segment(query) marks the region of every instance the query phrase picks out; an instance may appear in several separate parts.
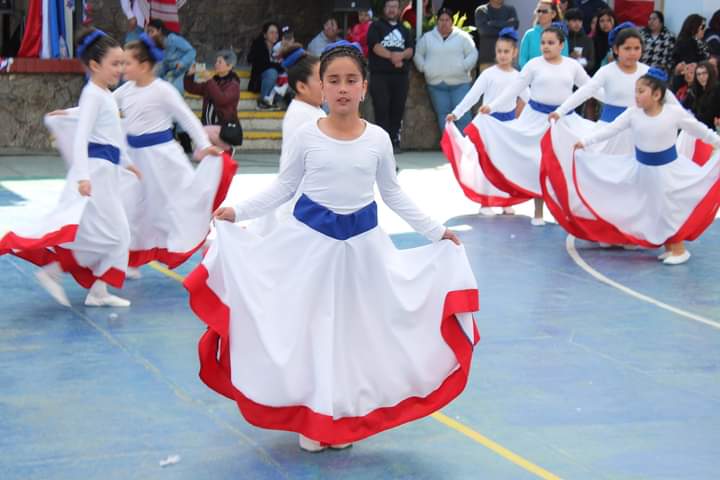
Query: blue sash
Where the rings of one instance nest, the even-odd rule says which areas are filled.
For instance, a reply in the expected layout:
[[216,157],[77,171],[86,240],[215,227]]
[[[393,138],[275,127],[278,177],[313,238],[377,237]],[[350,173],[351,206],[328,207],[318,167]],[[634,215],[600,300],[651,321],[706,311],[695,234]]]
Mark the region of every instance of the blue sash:
[[545,114],[549,114],[555,111],[560,105],[550,105],[541,103],[531,99],[529,102],[530,107],[539,112]]
[[293,214],[298,221],[323,234],[338,240],[346,240],[373,229],[377,226],[377,204],[373,202],[351,214],[338,214],[315,202],[303,193],[296,203]]
[[95,158],[104,159],[109,161],[114,164],[119,164],[120,156],[120,150],[116,147],[112,145],[89,142],[88,145],[88,158]]
[[642,164],[650,166],[661,166],[672,162],[677,159],[677,153],[675,145],[663,151],[657,152],[645,152],[636,148],[636,159]]
[[627,107],[617,106],[608,104],[604,104],[600,118],[600,120],[609,123],[613,121],[627,109]]
[[503,122],[509,121],[515,119],[515,110],[507,112],[493,112],[492,111],[491,116]]
[[172,128],[164,131],[150,133],[139,135],[127,135],[127,139],[129,146],[136,149],[148,147],[165,143],[172,141],[174,138]]

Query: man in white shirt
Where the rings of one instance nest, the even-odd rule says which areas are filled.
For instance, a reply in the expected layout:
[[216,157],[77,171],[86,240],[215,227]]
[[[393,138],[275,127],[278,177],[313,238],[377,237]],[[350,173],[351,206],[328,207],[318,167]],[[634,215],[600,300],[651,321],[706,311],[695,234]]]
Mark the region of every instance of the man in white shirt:
[[144,31],[146,24],[150,17],[150,8],[147,0],[120,0],[121,7],[128,20],[127,29],[127,33],[125,39],[125,43],[138,39],[140,34]]

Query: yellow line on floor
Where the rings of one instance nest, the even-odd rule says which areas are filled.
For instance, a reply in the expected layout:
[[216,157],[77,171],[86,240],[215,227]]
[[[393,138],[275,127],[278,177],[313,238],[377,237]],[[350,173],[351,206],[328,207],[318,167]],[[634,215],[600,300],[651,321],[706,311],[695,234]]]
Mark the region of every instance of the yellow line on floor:
[[[544,480],[560,480],[560,477],[538,466],[526,459],[461,423],[438,411],[430,415],[433,419],[473,440],[509,461]],[[165,275],[181,283],[185,277],[167,268],[156,262],[152,262],[147,265]]]

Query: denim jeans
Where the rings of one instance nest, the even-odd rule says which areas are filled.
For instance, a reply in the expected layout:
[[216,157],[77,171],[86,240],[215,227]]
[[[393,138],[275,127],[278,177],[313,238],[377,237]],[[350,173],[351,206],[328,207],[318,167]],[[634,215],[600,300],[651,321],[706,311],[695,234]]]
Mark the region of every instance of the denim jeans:
[[278,71],[274,68],[269,68],[261,73],[261,99],[266,97],[270,95],[272,91],[276,84],[278,76]]
[[[471,87],[470,83],[465,83],[457,85],[449,85],[444,82],[434,85],[427,85],[433,107],[437,115],[440,131],[444,130],[447,115],[460,103]],[[464,130],[471,120],[471,112],[467,112],[455,122],[460,131]]]

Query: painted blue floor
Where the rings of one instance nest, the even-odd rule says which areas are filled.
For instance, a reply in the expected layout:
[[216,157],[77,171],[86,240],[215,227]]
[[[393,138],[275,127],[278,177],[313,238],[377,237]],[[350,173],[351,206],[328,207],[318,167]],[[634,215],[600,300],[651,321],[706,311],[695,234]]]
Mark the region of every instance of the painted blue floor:
[[[60,308],[33,280],[34,267],[13,257],[0,257],[2,308],[0,315],[0,479],[391,479],[531,479],[537,476],[435,419],[427,418],[368,439],[345,451],[310,454],[299,452],[294,434],[256,429],[243,421],[233,403],[208,390],[197,377],[196,341],[204,329],[188,308],[186,293],[177,281],[145,266],[142,280],[127,283],[123,294],[134,301],[130,310],[83,308],[84,290],[66,281],[73,309]],[[720,330],[639,300],[600,282],[578,267],[566,250],[566,235],[559,227],[533,228],[526,217],[482,218],[468,215],[450,222],[471,227],[461,233],[481,290],[481,311],[477,319],[482,338],[476,351],[472,377],[466,392],[442,412],[563,479],[715,479],[720,445]],[[685,266],[665,267],[649,251],[604,250],[578,240],[578,253],[594,269],[631,289],[715,322],[720,322],[720,224],[716,223],[700,240],[689,245],[694,257]],[[402,249],[423,241],[413,233],[393,237]],[[162,469],[157,462],[173,453],[182,456],[178,464]],[[185,275],[198,260],[178,269]]]

